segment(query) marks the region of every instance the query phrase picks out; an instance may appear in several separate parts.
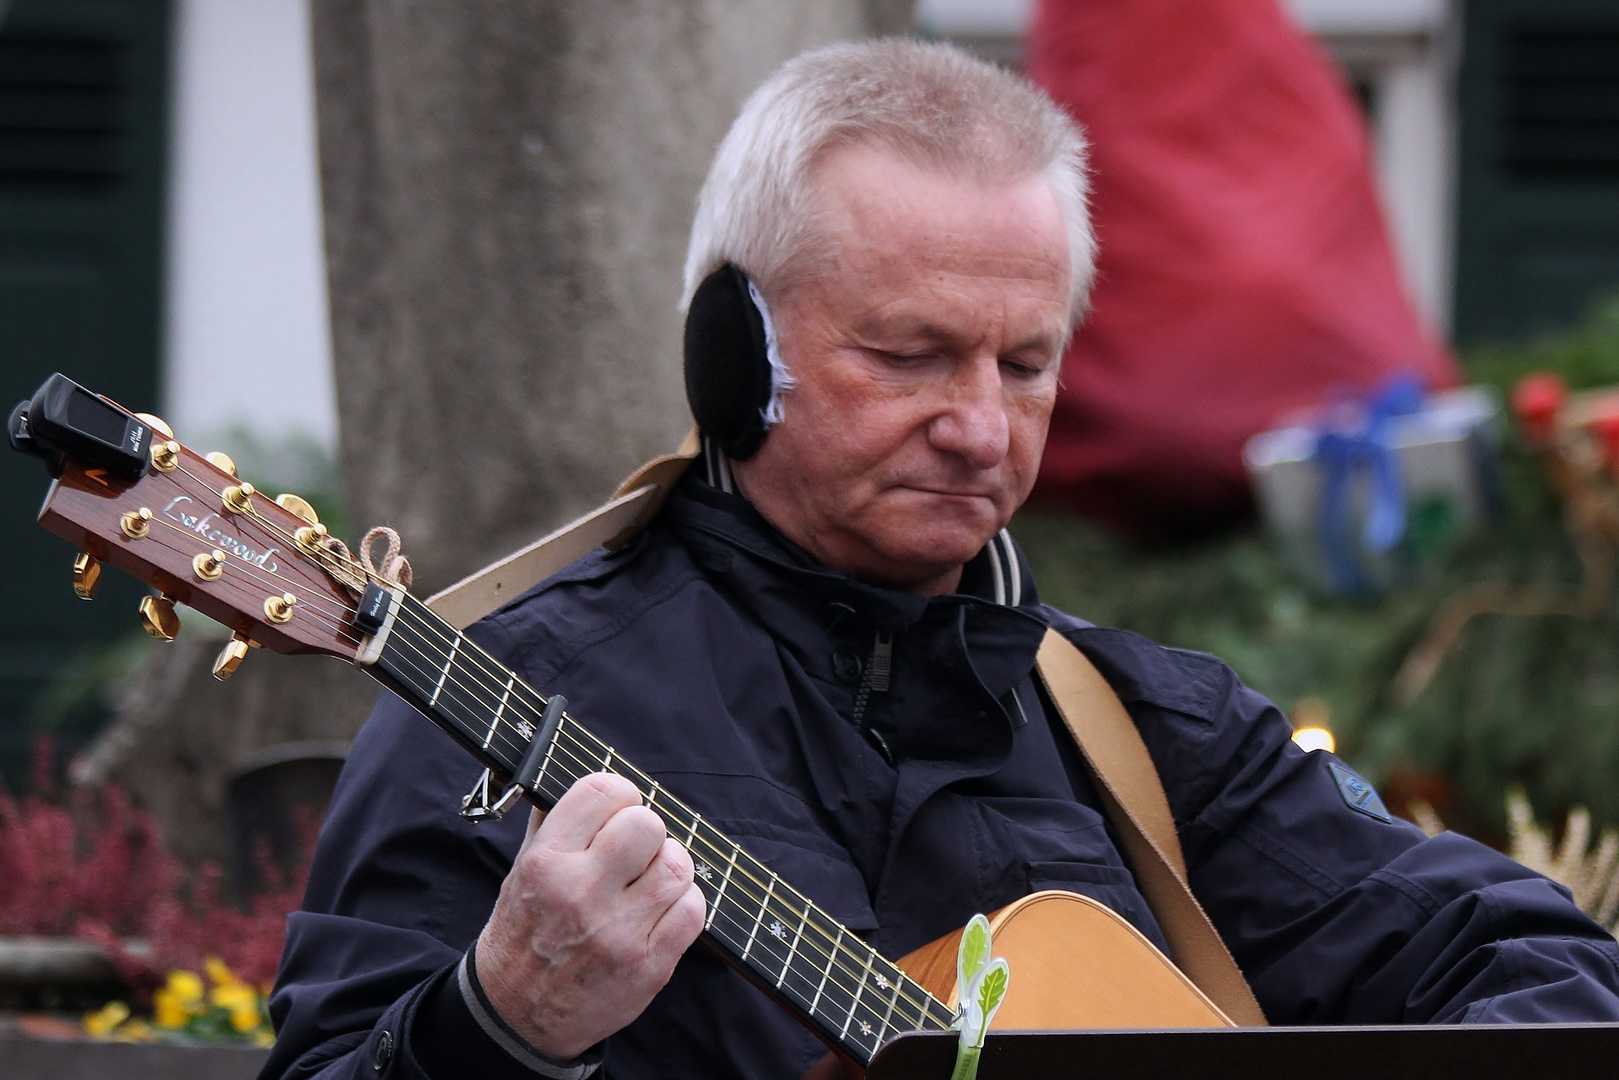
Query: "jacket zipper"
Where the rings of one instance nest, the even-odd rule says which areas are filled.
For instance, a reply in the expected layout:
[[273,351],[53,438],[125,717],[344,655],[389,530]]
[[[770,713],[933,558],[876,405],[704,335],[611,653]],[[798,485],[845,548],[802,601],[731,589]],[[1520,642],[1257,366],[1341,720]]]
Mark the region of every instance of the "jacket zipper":
[[896,767],[896,760],[886,741],[879,732],[863,723],[865,712],[872,692],[886,692],[890,689],[893,644],[892,635],[878,630],[872,654],[866,666],[854,705],[852,723],[881,755],[890,767]]

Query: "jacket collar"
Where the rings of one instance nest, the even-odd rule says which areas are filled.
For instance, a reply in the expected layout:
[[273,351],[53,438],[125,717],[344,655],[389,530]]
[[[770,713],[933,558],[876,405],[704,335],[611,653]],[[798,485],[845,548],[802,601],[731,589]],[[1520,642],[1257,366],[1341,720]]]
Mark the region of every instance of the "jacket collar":
[[[712,439],[703,435],[701,456],[683,485],[695,501],[712,509],[715,514],[696,514],[692,524],[800,577],[806,586],[834,591],[852,591],[868,604],[893,613],[901,623],[913,622],[927,605],[927,599],[863,583],[844,573],[829,570],[773,527],[738,490],[730,460]],[[965,567],[955,599],[980,600],[1002,607],[1038,609],[1039,601],[1027,561],[1008,531],[1002,528]]]

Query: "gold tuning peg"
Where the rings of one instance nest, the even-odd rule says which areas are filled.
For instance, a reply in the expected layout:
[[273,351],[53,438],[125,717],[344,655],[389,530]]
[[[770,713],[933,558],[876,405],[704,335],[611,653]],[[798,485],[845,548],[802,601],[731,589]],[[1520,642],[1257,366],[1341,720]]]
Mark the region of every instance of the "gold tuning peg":
[[241,514],[248,514],[252,512],[251,497],[258,492],[252,483],[245,481],[239,484],[226,487],[222,494],[225,511]]
[[181,628],[181,621],[175,611],[173,599],[160,593],[142,598],[139,607],[140,620],[144,629],[152,636],[161,640],[170,641],[176,638]]
[[134,416],[144,421],[166,440],[171,440],[175,437],[171,426],[158,416],[144,412],[136,412]]
[[238,475],[236,466],[232,458],[227,454],[221,451],[213,451],[205,454],[205,460],[234,478]]
[[163,442],[154,441],[150,451],[153,466],[160,472],[167,472],[172,471],[177,467],[181,448],[179,443],[171,439]]
[[250,646],[257,645],[238,632],[224,646],[215,661],[212,670],[213,676],[220,681],[228,680],[236,671],[247,654]]
[[99,585],[101,570],[101,563],[86,552],[81,552],[74,559],[72,576],[74,593],[81,599],[90,600],[95,598]]
[[275,500],[276,504],[287,510],[312,526],[319,524],[318,516],[312,505],[305,499],[293,493],[284,493],[277,496]]

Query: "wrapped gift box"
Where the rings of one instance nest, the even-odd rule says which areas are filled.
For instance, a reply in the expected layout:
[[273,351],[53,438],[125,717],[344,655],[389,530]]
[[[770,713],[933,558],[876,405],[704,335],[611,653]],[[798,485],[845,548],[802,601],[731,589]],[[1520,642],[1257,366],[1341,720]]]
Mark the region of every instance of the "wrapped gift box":
[[1489,387],[1469,387],[1423,395],[1410,386],[1391,388],[1370,400],[1338,403],[1252,437],[1244,447],[1244,459],[1264,524],[1286,559],[1311,582],[1338,595],[1376,595],[1416,567],[1499,512],[1501,500],[1496,464],[1501,408],[1498,395]]

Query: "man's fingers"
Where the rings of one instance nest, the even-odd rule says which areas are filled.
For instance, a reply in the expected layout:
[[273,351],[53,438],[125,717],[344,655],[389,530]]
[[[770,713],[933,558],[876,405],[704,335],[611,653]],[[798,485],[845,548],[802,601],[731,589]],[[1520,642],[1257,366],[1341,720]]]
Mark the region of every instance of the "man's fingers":
[[625,778],[605,773],[593,773],[580,778],[563,795],[549,812],[540,828],[541,840],[552,850],[574,852],[585,850],[612,817],[624,808],[639,805],[642,797],[634,785]]
[[630,885],[645,874],[658,858],[666,839],[666,828],[661,818],[654,812],[638,804],[620,809],[604,824],[590,843],[589,852],[599,858],[604,882],[621,887]]
[[648,937],[648,944],[655,953],[677,957],[697,938],[706,920],[706,899],[695,882],[690,854],[673,839],[667,839],[644,875],[629,887],[631,894],[640,893],[645,897],[648,908],[656,913]]
[[683,846],[671,838],[664,838],[640,875],[628,885],[627,891],[631,899],[661,914],[664,909],[682,895],[694,879],[692,858]]
[[654,925],[648,937],[648,943],[653,953],[677,960],[696,939],[703,929],[706,918],[706,901],[699,887],[692,882],[663,913]]

